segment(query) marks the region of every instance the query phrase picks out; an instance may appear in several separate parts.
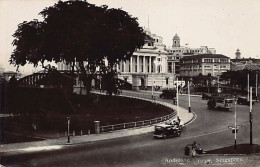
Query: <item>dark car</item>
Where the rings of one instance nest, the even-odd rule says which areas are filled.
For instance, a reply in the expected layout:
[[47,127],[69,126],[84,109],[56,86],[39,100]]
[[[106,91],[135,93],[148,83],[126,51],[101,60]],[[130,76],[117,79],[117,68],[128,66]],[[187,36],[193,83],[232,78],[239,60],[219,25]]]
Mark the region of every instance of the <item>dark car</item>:
[[175,124],[170,124],[156,125],[155,128],[154,134],[154,138],[165,138],[175,136],[180,136],[182,131],[182,127],[177,123],[173,123]]
[[160,98],[174,99],[172,98],[176,97],[176,90],[172,89],[166,90],[168,89],[164,90],[163,90],[161,95],[160,93]]
[[[241,96],[237,98],[237,104],[248,105],[250,105],[250,101],[248,101],[247,97],[245,97]],[[254,104],[254,102],[251,103]]]
[[210,99],[211,95],[210,93],[203,93],[202,95],[202,99],[205,100],[206,100]]

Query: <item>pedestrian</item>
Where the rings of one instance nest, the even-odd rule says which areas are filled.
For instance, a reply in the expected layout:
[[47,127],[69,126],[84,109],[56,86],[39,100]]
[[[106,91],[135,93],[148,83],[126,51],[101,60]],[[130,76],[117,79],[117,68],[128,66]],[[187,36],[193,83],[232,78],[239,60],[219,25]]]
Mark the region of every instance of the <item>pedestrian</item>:
[[196,154],[196,149],[198,148],[196,142],[194,140],[193,144],[191,144],[192,153],[192,157],[194,157]]

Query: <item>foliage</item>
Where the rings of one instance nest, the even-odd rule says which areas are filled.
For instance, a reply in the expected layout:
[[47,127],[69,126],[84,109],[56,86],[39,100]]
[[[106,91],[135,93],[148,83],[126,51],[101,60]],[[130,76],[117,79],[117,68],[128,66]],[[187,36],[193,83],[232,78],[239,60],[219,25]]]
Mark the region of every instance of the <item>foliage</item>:
[[[220,79],[229,83],[230,87],[239,86],[240,86],[242,91],[243,90],[247,87],[247,79],[249,73],[250,77],[250,86],[254,86],[256,81],[256,73],[258,73],[257,71],[241,70],[239,71],[228,71],[223,73],[220,77]],[[258,84],[259,82],[259,76],[258,78]]]
[[110,9],[106,6],[98,7],[87,2],[78,0],[79,1],[68,1],[64,2],[60,1],[53,6],[47,8],[40,12],[44,19],[42,22],[36,20],[21,23],[13,36],[15,38],[13,44],[15,47],[10,59],[10,63],[18,66],[23,66],[28,63],[38,66],[39,62],[44,67],[46,62],[65,62],[71,65],[73,74],[74,72],[74,67],[80,75],[80,78],[89,92],[91,88],[91,80],[96,77],[97,70],[96,72],[97,67],[104,68],[106,67],[104,59],[108,59],[108,63],[109,69],[113,70],[114,66],[121,61],[129,59],[135,50],[143,46],[145,34],[139,25],[136,18],[134,18],[124,11],[120,9]]

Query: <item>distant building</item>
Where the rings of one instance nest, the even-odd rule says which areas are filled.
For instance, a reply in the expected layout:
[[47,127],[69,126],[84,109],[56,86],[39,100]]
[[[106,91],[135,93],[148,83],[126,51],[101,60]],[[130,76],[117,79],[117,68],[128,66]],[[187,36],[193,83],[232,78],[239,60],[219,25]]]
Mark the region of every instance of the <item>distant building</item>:
[[0,64],[0,77],[3,76],[4,71],[5,71],[4,67]]
[[185,46],[181,46],[180,39],[180,38],[177,33],[176,35],[173,37],[173,43],[172,48],[167,48],[168,54],[168,72],[174,74],[179,74],[180,72],[180,67],[179,60],[184,57],[189,56],[201,54],[216,54],[216,50],[213,48],[209,48],[206,46],[202,46],[199,48],[190,48],[186,43]]
[[260,70],[260,59],[252,58],[251,57],[247,58],[241,58],[241,53],[238,48],[235,54],[236,56],[236,58],[235,59],[231,59],[231,68],[230,70],[234,71],[246,69],[247,68],[246,66],[250,65],[250,66],[254,65],[257,69],[256,70],[259,68]]
[[180,60],[180,76],[196,76],[200,74],[205,75],[211,74],[211,76],[216,76],[221,75],[221,73],[225,72],[228,70],[230,70],[230,58],[221,54],[199,54],[201,55],[196,55],[184,57]]

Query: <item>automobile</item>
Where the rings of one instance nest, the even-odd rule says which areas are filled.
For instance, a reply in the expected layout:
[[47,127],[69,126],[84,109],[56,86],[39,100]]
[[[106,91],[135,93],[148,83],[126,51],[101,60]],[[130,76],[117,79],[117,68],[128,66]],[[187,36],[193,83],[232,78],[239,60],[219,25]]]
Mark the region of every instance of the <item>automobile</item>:
[[[241,96],[240,95],[237,99],[237,104],[248,105],[250,105],[250,101],[248,101],[247,97]],[[254,101],[251,103],[254,104]]]
[[174,89],[166,89],[162,91],[162,94],[160,94],[160,98],[174,99],[172,98],[176,97],[176,90]]
[[231,107],[232,109],[233,99],[231,98],[220,96],[214,96],[212,97],[211,97],[207,103],[209,109],[213,109],[222,110],[228,111]]
[[203,93],[202,96],[203,101],[204,100],[208,100],[211,96],[211,94],[209,93]]
[[180,126],[180,123],[176,121],[172,122],[166,122],[165,124],[159,125],[155,125],[155,129],[153,134],[154,138],[165,138],[163,139],[170,137],[176,136],[180,136],[182,131],[182,126]]

